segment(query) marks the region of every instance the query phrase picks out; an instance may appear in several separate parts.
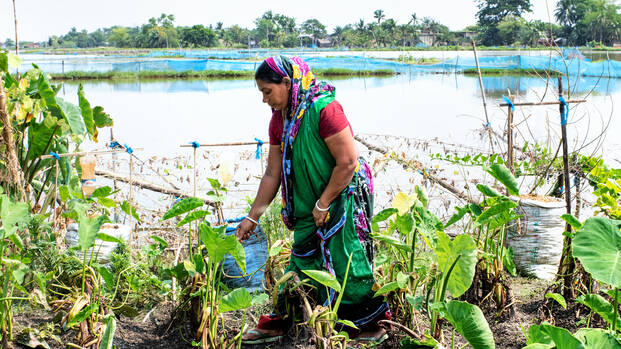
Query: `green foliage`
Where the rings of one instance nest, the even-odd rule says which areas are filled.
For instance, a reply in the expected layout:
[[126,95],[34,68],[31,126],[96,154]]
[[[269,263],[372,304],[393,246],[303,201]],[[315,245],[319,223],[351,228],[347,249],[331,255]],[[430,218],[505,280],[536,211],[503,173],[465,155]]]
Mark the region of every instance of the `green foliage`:
[[440,231],[438,234],[438,242],[435,251],[438,261],[438,265],[441,271],[446,275],[452,267],[452,274],[444,276],[448,279],[447,287],[454,298],[461,296],[470,286],[474,276],[477,259],[477,248],[472,238],[468,235],[463,234],[457,236],[452,242],[445,233]]
[[597,217],[591,217],[585,222],[581,229],[576,232],[572,245],[573,255],[580,260],[585,269],[596,279],[617,288],[621,288],[621,233],[619,229],[621,226],[621,221],[613,220],[607,218]]
[[455,328],[468,342],[474,348],[479,348],[483,349],[488,348],[495,349],[495,344],[493,335],[482,311],[475,305],[460,301],[453,300],[443,305],[441,311],[442,317],[446,318]]
[[204,203],[201,199],[195,198],[185,198],[175,204],[166,212],[162,218],[163,221],[172,218],[176,217],[180,215],[191,211],[195,209],[204,205]]
[[567,307],[565,299],[561,294],[555,293],[548,293],[544,296],[547,298],[553,299],[554,300],[565,309]]
[[580,329],[573,335],[567,330],[544,323],[540,325],[531,325],[528,331],[527,340],[527,345],[523,349],[550,349],[554,348],[561,349],[602,349],[606,348],[615,349],[621,348],[621,343],[614,333],[606,330],[590,328],[584,328]]

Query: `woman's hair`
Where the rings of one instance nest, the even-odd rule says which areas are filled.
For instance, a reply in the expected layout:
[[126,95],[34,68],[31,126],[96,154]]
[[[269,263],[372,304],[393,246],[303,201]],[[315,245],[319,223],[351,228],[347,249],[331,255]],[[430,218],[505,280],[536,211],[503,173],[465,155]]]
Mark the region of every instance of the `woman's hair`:
[[267,62],[263,61],[261,65],[258,68],[255,73],[255,80],[259,80],[270,83],[274,83],[279,84],[283,81],[283,77],[278,74],[271,69]]

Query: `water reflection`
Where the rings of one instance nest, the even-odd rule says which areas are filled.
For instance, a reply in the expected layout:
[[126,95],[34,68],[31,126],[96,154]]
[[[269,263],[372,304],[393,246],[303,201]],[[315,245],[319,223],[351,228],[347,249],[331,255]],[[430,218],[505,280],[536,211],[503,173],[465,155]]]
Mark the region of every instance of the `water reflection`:
[[[234,79],[230,80],[176,80],[116,82],[83,82],[84,89],[92,105],[102,105],[115,119],[115,136],[120,140],[145,149],[146,154],[177,154],[180,145],[195,140],[202,142],[222,142],[251,140],[257,137],[267,141],[267,127],[271,112],[263,102],[253,80]],[[337,99],[341,102],[355,132],[386,134],[427,139],[436,137],[464,144],[476,141],[484,116],[477,76],[418,74],[403,74],[386,78],[365,78],[329,79],[336,88]],[[571,109],[569,131],[576,138],[589,137],[586,130],[596,133],[612,117],[609,134],[617,134],[621,129],[618,112],[613,107],[613,102],[621,100],[621,80],[583,77],[570,80],[573,98],[581,98],[593,91],[589,96],[589,103]],[[556,77],[547,81],[538,77],[494,76],[483,78],[492,125],[498,129],[505,128],[506,108],[497,107],[509,90],[522,101],[537,101],[545,95],[546,100],[556,100]],[[522,140],[535,137],[539,141],[546,141],[555,136],[555,127],[547,128],[548,123],[558,123],[558,107],[522,108],[516,114],[516,122],[529,118],[529,135]],[[77,83],[67,83],[64,95],[71,101],[76,102]],[[613,137],[609,137],[605,148],[619,153],[619,142]]]

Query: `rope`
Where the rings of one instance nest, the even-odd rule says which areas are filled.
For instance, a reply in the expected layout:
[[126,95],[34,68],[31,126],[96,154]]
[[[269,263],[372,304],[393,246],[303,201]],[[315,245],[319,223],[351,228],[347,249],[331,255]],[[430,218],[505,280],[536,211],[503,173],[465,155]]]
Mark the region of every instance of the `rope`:
[[560,115],[561,119],[561,125],[563,126],[567,124],[569,113],[569,107],[567,103],[563,97],[561,95],[559,98],[560,103],[564,106]]
[[261,158],[262,152],[262,146],[264,143],[263,141],[257,138],[254,138],[255,141],[257,141],[256,156],[255,158],[258,160]]
[[200,146],[200,144],[198,142],[194,141],[193,141],[188,144],[191,144],[193,148],[199,148]]
[[55,152],[50,152],[49,155],[53,156],[57,161],[61,159],[60,158],[59,154],[58,154]]
[[511,108],[512,111],[515,111],[515,107],[512,101],[507,96],[503,95],[502,94],[502,98],[508,103]]

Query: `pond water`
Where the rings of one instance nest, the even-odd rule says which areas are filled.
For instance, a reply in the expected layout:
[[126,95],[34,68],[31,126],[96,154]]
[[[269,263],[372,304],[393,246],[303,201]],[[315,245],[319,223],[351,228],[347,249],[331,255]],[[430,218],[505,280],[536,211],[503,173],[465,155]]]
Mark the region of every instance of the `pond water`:
[[[194,141],[204,143],[252,141],[255,137],[267,141],[267,128],[271,113],[268,107],[264,104],[253,80],[201,80],[121,81],[83,82],[84,90],[92,105],[101,105],[115,119],[114,135],[120,142],[143,148],[145,153],[164,156],[180,153],[179,145]],[[479,131],[486,122],[478,78],[457,74],[440,75],[432,74],[404,74],[391,77],[382,77],[335,79],[330,81],[336,88],[336,95],[356,133],[382,134],[423,139],[437,139],[463,144],[481,142]],[[575,149],[583,145],[590,151],[597,143],[588,144],[607,126],[608,135],[598,153],[603,153],[612,159],[621,159],[621,147],[618,135],[621,130],[621,121],[618,103],[621,99],[621,79],[579,78],[562,84],[571,86],[571,99],[586,98],[589,102],[571,106],[567,131]],[[482,78],[487,96],[488,112],[491,126],[497,130],[505,129],[507,108],[498,106],[510,89],[517,102],[545,100],[552,101],[557,99],[556,78],[549,81],[536,77],[499,76]],[[556,142],[560,132],[558,106],[518,107],[515,118],[517,129],[516,142]],[[59,95],[75,103],[78,83],[65,83]],[[107,141],[109,135],[105,131],[100,138]]]

